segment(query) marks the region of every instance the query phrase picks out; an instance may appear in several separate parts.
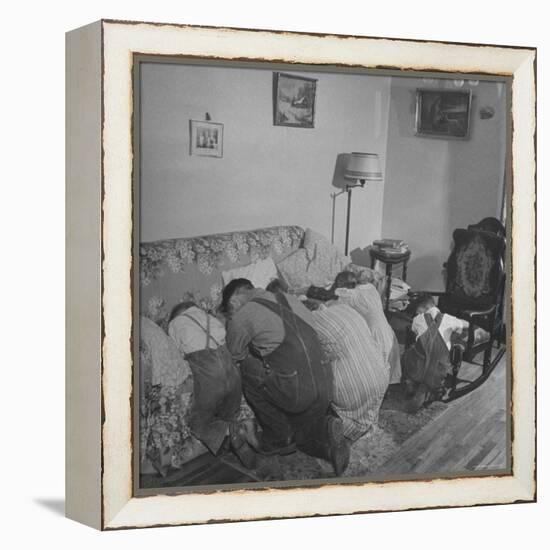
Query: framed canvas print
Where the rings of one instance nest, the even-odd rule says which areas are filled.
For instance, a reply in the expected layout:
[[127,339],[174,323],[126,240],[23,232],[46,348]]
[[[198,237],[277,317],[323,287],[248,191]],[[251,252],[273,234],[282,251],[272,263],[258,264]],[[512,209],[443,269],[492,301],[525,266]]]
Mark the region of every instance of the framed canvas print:
[[470,112],[472,96],[471,90],[459,91],[418,90],[416,96],[416,128],[417,134],[437,137],[458,138],[468,138]]
[[[535,501],[536,489],[535,420],[535,49],[139,23],[103,20],[67,33],[67,293],[66,510],[69,517],[100,529],[113,529]],[[207,112],[224,123],[196,120],[196,113]],[[423,135],[464,139],[419,139]]]
[[274,124],[281,126],[291,126],[305,128],[314,128],[314,123],[315,109],[316,79],[309,78],[288,73],[273,72],[274,90],[274,103],[273,107],[274,113]]

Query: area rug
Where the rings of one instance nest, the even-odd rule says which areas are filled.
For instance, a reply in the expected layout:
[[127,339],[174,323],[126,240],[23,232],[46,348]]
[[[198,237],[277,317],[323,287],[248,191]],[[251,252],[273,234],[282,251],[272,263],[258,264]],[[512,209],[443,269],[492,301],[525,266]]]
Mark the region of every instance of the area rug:
[[[257,466],[254,470],[246,470],[232,453],[228,453],[220,457],[215,457],[207,453],[198,457],[180,469],[172,472],[165,477],[154,475],[141,475],[141,488],[160,488],[222,484],[245,483],[263,481],[279,481],[329,478],[334,476],[331,465],[325,461],[311,457],[298,451],[288,456],[263,457],[259,456]],[[351,478],[373,476],[398,451],[404,442],[444,411],[447,405],[436,402],[414,414],[407,414],[402,407],[403,400],[399,386],[390,386],[380,410],[378,425],[354,443],[351,449],[350,463],[343,477]]]
[[[406,413],[402,406],[403,400],[399,386],[390,386],[380,410],[378,425],[354,443],[351,449],[349,466],[342,477],[359,477],[374,476],[391,457],[397,452],[404,442],[443,412],[448,405],[440,402],[435,402],[413,414]],[[332,467],[328,462],[314,458],[298,451],[289,456],[259,457],[257,467],[249,472],[251,476],[261,481],[292,480],[302,480],[334,477]],[[241,467],[233,455],[228,454],[223,458],[235,467]]]

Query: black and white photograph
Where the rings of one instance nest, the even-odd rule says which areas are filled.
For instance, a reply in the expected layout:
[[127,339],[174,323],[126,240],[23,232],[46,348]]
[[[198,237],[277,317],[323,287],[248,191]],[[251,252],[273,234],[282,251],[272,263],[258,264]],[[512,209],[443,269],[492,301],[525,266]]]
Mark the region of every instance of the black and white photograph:
[[344,545],[413,550],[436,544],[447,550],[544,548],[550,507],[548,404],[548,251],[547,118],[549,36],[543,3],[528,0],[504,10],[501,3],[466,0],[449,6],[436,0],[373,2],[342,0],[328,9],[316,2],[238,0],[199,2],[124,0],[68,3],[56,11],[50,3],[25,0],[4,5],[4,157],[3,265],[4,297],[2,490],[7,511],[0,539],[4,548],[133,548],[339,549]]
[[[510,297],[507,258],[507,204],[509,144],[509,79],[495,77],[457,82],[455,75],[345,70],[302,66],[298,69],[267,63],[213,63],[137,56],[135,77],[134,140],[140,144],[134,177],[140,203],[134,236],[139,254],[139,282],[136,287],[139,310],[135,413],[139,435],[134,440],[139,475],[138,490],[159,492],[193,488],[262,487],[499,475],[511,472],[510,370],[507,337]],[[191,133],[181,130],[200,113],[213,112],[226,128],[226,153],[216,163],[202,157],[205,150],[221,150],[222,134],[209,122],[192,122]],[[468,140],[422,139],[424,131]],[[274,100],[275,125],[269,115]]]
[[190,154],[195,155],[217,157],[223,157],[223,124],[206,121],[190,120]]

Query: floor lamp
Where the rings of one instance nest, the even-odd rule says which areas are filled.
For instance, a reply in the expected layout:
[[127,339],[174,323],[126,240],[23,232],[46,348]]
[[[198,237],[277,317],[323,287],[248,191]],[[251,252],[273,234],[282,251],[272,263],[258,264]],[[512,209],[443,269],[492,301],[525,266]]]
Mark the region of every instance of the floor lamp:
[[367,181],[382,181],[382,174],[378,155],[373,153],[352,152],[349,156],[344,175],[345,179],[354,180],[355,183],[346,184],[345,188],[337,194],[333,194],[333,222],[334,220],[334,201],[337,196],[345,192],[348,194],[346,225],[345,248],[345,254],[347,257],[349,250],[349,237],[351,209],[352,189],[355,187],[363,187]]

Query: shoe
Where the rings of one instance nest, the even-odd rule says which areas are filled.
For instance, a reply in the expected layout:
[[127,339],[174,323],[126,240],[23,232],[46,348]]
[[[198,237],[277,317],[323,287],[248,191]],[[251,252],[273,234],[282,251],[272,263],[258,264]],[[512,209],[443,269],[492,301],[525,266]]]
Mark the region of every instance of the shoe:
[[403,409],[406,413],[410,414],[414,414],[418,412],[423,406],[427,404],[430,394],[428,387],[424,384],[419,384],[415,392],[412,396],[408,396],[403,403]]
[[239,424],[231,424],[229,438],[231,449],[246,469],[253,469],[256,464],[256,454],[246,440],[243,427]]
[[328,423],[329,456],[336,476],[338,477],[342,475],[348,466],[350,457],[350,443],[345,437],[343,431],[343,425],[341,419],[334,417],[330,417]]
[[296,452],[296,444],[290,436],[285,440],[271,441],[262,440],[262,443],[258,450],[259,453],[265,456],[282,455],[287,455]]
[[261,446],[258,432],[256,424],[253,419],[247,419],[240,422],[240,424],[242,429],[241,432],[246,441],[254,450],[258,451]]

